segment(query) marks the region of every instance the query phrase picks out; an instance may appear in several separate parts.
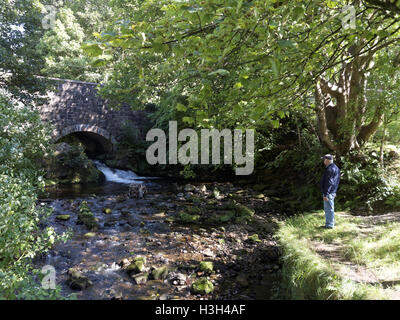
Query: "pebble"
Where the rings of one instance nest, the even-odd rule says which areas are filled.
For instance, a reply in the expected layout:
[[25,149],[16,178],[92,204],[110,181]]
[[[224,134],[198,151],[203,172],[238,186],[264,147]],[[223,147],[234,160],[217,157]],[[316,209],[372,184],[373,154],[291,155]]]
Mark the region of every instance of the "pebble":
[[209,257],[215,257],[215,255],[210,249],[206,249],[200,252],[201,253],[206,256]]

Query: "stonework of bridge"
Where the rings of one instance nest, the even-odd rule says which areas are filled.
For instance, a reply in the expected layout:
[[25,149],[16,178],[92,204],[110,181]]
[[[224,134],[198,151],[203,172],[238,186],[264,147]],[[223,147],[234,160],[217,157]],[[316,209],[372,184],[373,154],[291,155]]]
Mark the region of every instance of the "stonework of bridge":
[[54,130],[52,135],[54,143],[68,135],[75,135],[83,142],[91,140],[102,147],[104,152],[110,152],[113,148],[121,136],[123,126],[129,126],[138,129],[141,135],[145,136],[144,130],[148,125],[147,111],[139,110],[133,111],[130,107],[126,105],[119,107],[119,110],[113,110],[108,107],[108,101],[99,97],[97,89],[98,84],[71,80],[52,79],[56,87],[54,92],[49,93],[50,102],[40,107],[41,121],[52,123]]

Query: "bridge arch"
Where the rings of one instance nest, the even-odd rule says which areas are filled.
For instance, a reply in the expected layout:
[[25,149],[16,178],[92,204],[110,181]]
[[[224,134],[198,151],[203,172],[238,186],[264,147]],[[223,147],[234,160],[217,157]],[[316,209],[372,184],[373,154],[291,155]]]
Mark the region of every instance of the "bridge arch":
[[85,146],[85,150],[89,157],[94,157],[101,154],[105,154],[113,151],[114,146],[116,141],[112,135],[106,130],[94,125],[84,124],[78,124],[69,126],[62,129],[60,133],[59,131],[53,141],[57,142],[68,136],[72,136],[77,139]]

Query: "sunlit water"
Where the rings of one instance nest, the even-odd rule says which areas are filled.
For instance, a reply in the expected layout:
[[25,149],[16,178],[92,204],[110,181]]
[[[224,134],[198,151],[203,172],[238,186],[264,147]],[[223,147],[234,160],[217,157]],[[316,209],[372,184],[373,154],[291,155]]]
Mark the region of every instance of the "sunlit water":
[[50,186],[46,188],[46,192],[40,195],[40,198],[45,199],[72,199],[80,197],[99,196],[124,193],[128,190],[130,184],[135,183],[143,183],[149,191],[153,189],[157,190],[161,189],[165,190],[169,189],[171,185],[171,181],[157,177],[144,177],[138,175],[132,171],[126,170],[122,170],[111,168],[97,160],[93,161],[96,166],[105,176],[105,181],[101,183],[75,184]]
[[95,159],[94,163],[98,169],[99,170],[105,175],[106,181],[120,183],[124,184],[139,183],[144,178],[137,175],[137,174],[132,171],[128,171],[115,169],[112,169],[107,166],[103,163]]

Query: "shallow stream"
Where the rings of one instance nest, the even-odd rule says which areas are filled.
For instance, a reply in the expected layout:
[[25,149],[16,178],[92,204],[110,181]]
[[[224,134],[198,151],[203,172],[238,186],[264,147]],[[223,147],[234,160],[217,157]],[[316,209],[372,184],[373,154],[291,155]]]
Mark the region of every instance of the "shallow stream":
[[[271,299],[279,267],[274,251],[276,246],[272,239],[265,236],[260,243],[248,241],[249,230],[242,226],[233,224],[216,227],[193,225],[184,225],[173,223],[167,219],[189,204],[188,199],[197,191],[185,192],[182,187],[167,180],[141,177],[131,172],[111,169],[100,163],[95,164],[106,175],[106,182],[100,185],[80,185],[49,188],[39,205],[53,207],[53,213],[45,225],[54,227],[58,234],[72,229],[72,235],[66,243],[58,243],[43,257],[36,259],[35,265],[38,269],[48,264],[56,269],[56,283],[61,286],[63,295],[76,294],[78,299]],[[167,266],[169,274],[162,280],[149,279],[142,284],[137,284],[126,271],[123,261],[137,256],[146,257],[146,267],[149,273],[154,269]],[[82,201],[86,201],[91,211],[97,219],[100,228],[95,232],[89,232],[84,225],[77,224],[79,205]],[[89,287],[82,290],[72,290],[68,284],[68,271],[71,267],[78,270],[93,283]],[[192,284],[198,277],[207,277],[214,285],[214,292],[207,294],[196,294],[191,290]],[[147,193],[143,199],[133,199],[126,196],[130,183],[142,183],[147,187]],[[214,271],[209,274],[199,271],[198,266],[201,261],[213,261]],[[58,220],[59,215],[69,215],[69,220]],[[214,184],[201,184],[210,191]],[[111,213],[104,213],[105,208],[111,209]],[[206,198],[211,195],[206,192],[202,195]]]

